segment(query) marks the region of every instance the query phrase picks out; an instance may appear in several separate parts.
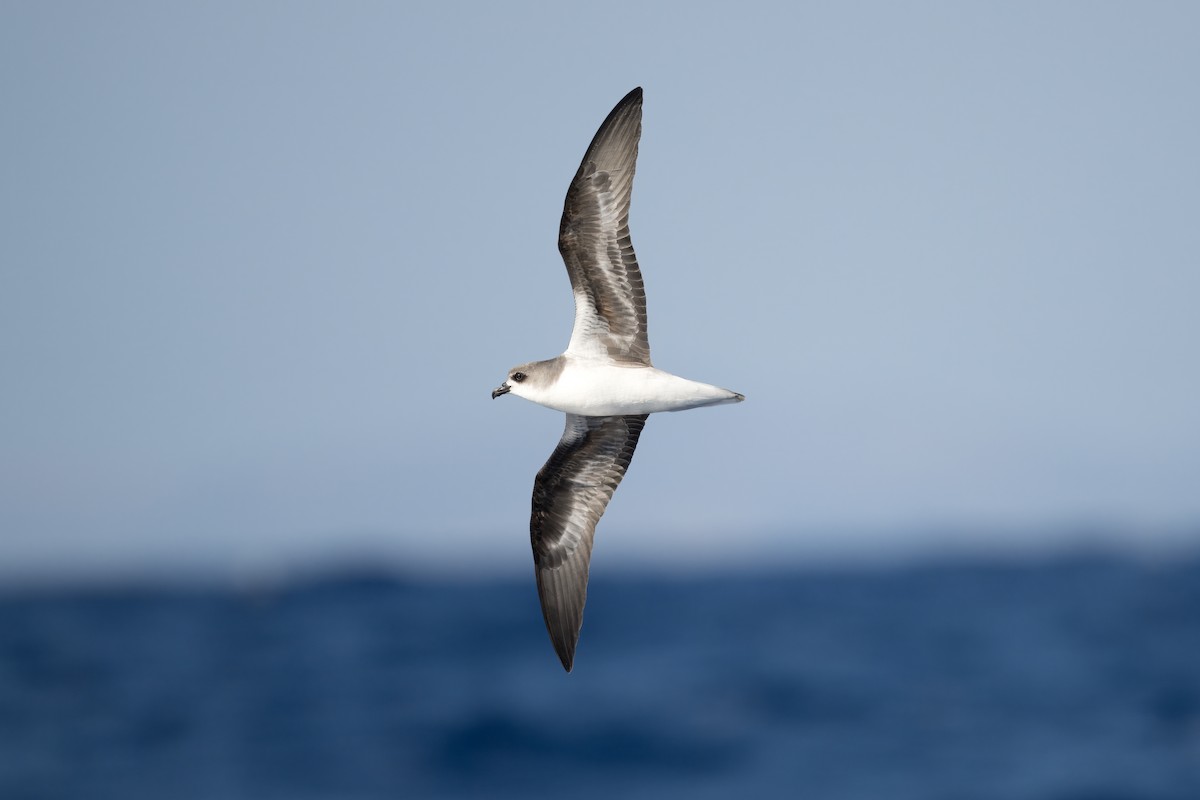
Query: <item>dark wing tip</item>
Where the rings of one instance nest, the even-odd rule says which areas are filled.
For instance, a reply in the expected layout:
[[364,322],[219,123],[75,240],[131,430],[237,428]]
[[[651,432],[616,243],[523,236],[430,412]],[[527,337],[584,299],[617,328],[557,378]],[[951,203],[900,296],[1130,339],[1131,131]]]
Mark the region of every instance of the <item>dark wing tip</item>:
[[571,674],[573,667],[573,662],[575,650],[575,643],[562,641],[555,639],[554,644],[556,652],[566,672]]
[[642,105],[643,97],[643,90],[640,86],[635,88],[625,95],[614,107],[608,116],[611,118],[616,116],[623,111],[631,107]]
[[570,584],[578,581],[578,577],[555,574],[559,571],[537,566],[538,589],[544,620],[554,649],[567,673],[572,671],[575,652],[581,632],[587,577],[585,563],[583,578],[584,596],[572,600],[564,590],[571,589]]
[[631,91],[615,105],[598,128],[583,158],[583,164],[593,157],[614,128],[623,128],[631,119],[635,125],[633,139],[636,149],[636,142],[640,137],[641,108],[643,93],[641,87],[637,87]]

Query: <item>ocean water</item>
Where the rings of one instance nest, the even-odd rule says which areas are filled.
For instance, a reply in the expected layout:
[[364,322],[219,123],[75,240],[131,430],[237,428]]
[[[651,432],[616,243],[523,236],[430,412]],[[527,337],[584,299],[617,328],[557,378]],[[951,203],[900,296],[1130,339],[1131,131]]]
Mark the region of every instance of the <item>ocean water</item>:
[[419,582],[382,574],[345,574],[257,591],[146,588],[64,589],[0,593],[0,798],[308,799],[572,797],[719,798],[773,794],[831,800],[1018,798],[1033,800],[1195,800],[1200,797],[1200,562],[1151,565],[1080,557],[1035,564],[951,564],[888,570],[771,572],[692,577],[595,575],[574,674],[563,673],[542,627],[532,580]]

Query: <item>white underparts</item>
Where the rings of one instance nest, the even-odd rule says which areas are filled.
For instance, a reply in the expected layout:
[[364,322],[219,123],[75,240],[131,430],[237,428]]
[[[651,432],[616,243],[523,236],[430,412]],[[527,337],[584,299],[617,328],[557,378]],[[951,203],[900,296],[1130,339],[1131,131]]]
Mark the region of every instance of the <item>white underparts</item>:
[[699,407],[738,402],[744,399],[742,395],[713,385],[692,381],[652,367],[617,365],[607,361],[572,358],[568,356],[565,366],[555,382],[545,387],[522,386],[514,388],[514,393],[539,404],[562,412],[586,416],[610,416],[686,410]]

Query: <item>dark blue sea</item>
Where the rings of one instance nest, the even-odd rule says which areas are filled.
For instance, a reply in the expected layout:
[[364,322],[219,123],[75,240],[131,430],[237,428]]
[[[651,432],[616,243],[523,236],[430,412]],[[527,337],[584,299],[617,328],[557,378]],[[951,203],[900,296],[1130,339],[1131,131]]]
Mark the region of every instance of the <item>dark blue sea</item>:
[[743,798],[777,795],[835,800],[1195,800],[1200,797],[1200,561],[1150,564],[1082,556],[1039,563],[944,564],[890,569],[777,571],[695,577],[595,574],[574,674],[563,673],[542,626],[532,579],[428,582],[360,570],[255,590],[131,587],[8,590],[0,594],[0,798],[372,800],[376,798]]

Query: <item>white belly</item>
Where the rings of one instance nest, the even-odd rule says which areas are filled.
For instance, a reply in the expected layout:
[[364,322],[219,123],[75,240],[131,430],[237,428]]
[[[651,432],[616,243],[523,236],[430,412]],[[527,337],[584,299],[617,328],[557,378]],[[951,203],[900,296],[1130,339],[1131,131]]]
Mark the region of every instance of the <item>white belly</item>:
[[743,400],[742,396],[720,387],[688,380],[652,367],[631,367],[572,360],[565,367],[555,383],[534,400],[540,404],[563,412],[587,416],[609,416],[674,411]]

